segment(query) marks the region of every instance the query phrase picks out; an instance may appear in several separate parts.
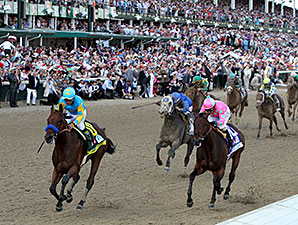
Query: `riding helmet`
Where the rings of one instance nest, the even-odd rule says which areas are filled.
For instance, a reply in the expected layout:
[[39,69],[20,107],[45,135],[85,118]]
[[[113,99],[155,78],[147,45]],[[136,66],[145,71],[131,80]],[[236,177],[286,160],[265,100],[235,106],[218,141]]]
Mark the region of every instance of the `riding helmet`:
[[176,92],[175,92],[171,94],[171,97],[175,105],[176,104],[180,101],[180,95]]
[[263,81],[263,82],[265,85],[270,83],[270,79],[269,78],[265,78]]
[[205,109],[212,109],[215,105],[215,100],[212,98],[208,96],[204,101],[203,105]]
[[196,83],[201,81],[202,79],[202,77],[201,77],[197,75],[198,76],[195,76],[192,82],[192,83]]
[[63,98],[66,99],[72,100],[75,96],[75,90],[73,88],[70,87],[66,88],[63,92]]

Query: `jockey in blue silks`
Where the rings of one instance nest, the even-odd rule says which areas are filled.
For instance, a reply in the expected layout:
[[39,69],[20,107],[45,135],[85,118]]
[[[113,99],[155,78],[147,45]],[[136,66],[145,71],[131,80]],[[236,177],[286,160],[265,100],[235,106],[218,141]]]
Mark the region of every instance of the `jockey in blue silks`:
[[265,94],[269,96],[272,100],[275,100],[277,107],[276,111],[280,111],[280,103],[278,97],[276,95],[276,87],[274,83],[268,78],[265,78],[263,81],[263,83],[261,87],[260,86],[260,90],[265,92]]
[[175,103],[175,108],[182,113],[189,122],[189,135],[193,135],[194,133],[194,117],[192,113],[192,100],[182,93],[175,92],[171,94],[171,98],[172,98],[174,105]]
[[67,111],[66,118],[66,120],[70,128],[74,126],[78,127],[83,133],[88,141],[93,139],[90,133],[86,128],[84,122],[85,124],[86,114],[87,116],[86,107],[81,97],[77,96],[74,89],[70,87],[67,87],[63,92],[63,96],[60,98],[59,102],[56,107],[56,110],[59,110],[60,108],[61,107]]

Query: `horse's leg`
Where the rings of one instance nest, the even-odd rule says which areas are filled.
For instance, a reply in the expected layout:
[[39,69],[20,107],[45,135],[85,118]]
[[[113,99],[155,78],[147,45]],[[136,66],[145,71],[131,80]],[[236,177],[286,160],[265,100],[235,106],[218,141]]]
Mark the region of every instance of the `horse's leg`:
[[186,177],[187,176],[187,172],[186,169],[189,162],[190,154],[191,156],[194,146],[194,144],[192,140],[188,140],[190,141],[187,144],[187,151],[186,155],[184,159],[184,175],[182,176]]
[[294,103],[293,114],[292,121],[295,121],[296,112],[297,104],[298,106],[298,101],[296,101],[295,105]]
[[[98,155],[96,155],[97,157],[92,158],[92,163],[89,177],[88,178],[85,191],[82,198],[77,207],[78,210],[83,210],[83,206],[86,201],[87,197],[88,194],[92,187],[94,183],[94,178],[98,170],[99,166],[99,165],[104,154],[104,151],[103,151]],[[98,151],[102,150],[99,147]]]
[[68,187],[66,196],[67,198],[66,202],[67,201],[69,203],[73,200],[72,196],[71,192],[72,193],[74,187],[77,183],[79,181],[80,177],[78,174],[75,178],[74,176],[71,184],[69,187]]
[[235,172],[239,164],[240,158],[241,153],[243,149],[239,149],[232,158],[232,165],[231,170],[229,176],[229,180],[228,187],[227,185],[224,195],[223,199],[224,198],[226,200],[230,198],[230,195],[229,194],[231,189],[231,185],[234,180],[235,176]]
[[216,200],[216,192],[219,196],[222,193],[223,189],[220,182],[224,174],[225,169],[223,166],[222,168],[216,171],[213,171],[213,190],[211,200],[209,207],[210,208],[214,208],[214,204]]
[[275,119],[271,118],[270,117],[269,124],[270,136],[274,135],[273,134],[272,129],[273,131],[273,120]]
[[56,168],[54,168],[52,176],[52,181],[51,185],[49,189],[51,194],[58,200],[58,203],[56,205],[56,209],[57,211],[61,211],[63,209],[62,206],[62,202],[61,204],[59,196],[56,190],[56,187],[62,177],[63,174],[58,172]]
[[288,116],[289,118],[292,114],[291,109],[292,109],[292,105],[288,102]]
[[278,126],[277,121],[277,119],[275,115],[273,115],[273,121],[275,124],[276,128],[280,133],[281,131]]
[[240,107],[239,117],[242,117],[242,114],[245,107],[245,105],[247,101],[246,99],[245,102],[244,100],[241,104],[240,102],[241,106]]
[[164,148],[168,146],[168,144],[162,141],[158,141],[160,142],[156,145],[156,154],[157,152],[156,157],[156,161],[159,166],[161,166],[163,163],[161,159],[160,158],[160,152],[161,148]]
[[260,134],[262,127],[262,121],[263,117],[259,115],[258,117],[259,125],[258,129],[257,140],[261,139],[260,138]]
[[170,168],[170,158],[174,159],[175,155],[175,151],[178,149],[181,144],[180,140],[179,139],[175,141],[174,142],[168,152],[168,157],[166,163],[165,170],[164,168],[165,172],[169,172]]
[[285,118],[285,110],[283,106],[280,111],[281,116],[283,120],[285,128],[288,129],[288,128]]
[[189,185],[187,193],[188,196],[187,201],[187,205],[188,207],[192,207],[194,203],[193,204],[193,199],[191,198],[192,194],[192,187],[194,180],[197,175],[203,174],[206,170],[201,167],[198,166],[198,163],[196,163],[195,169],[193,171],[190,175],[189,178]]

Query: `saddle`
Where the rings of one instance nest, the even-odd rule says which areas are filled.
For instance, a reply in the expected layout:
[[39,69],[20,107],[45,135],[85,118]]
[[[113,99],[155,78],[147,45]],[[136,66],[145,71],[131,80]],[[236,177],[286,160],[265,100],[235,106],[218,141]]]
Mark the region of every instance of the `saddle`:
[[90,122],[86,121],[84,122],[86,128],[92,136],[92,141],[88,141],[82,131],[76,127],[74,127],[74,129],[79,135],[84,142],[84,157],[81,166],[82,166],[86,163],[87,159],[88,156],[93,154],[96,153],[100,146],[106,145],[106,138],[105,138],[99,134],[99,133],[94,126]]

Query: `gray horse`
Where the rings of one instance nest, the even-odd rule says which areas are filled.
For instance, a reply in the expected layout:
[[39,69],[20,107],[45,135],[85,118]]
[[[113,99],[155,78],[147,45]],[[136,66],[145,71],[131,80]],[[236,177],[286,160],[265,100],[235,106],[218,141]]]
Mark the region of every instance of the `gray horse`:
[[182,144],[187,143],[187,151],[186,155],[184,159],[184,175],[186,175],[186,168],[189,162],[189,158],[193,150],[194,146],[193,136],[188,135],[188,127],[187,123],[183,118],[181,114],[175,107],[172,98],[169,96],[165,96],[160,103],[160,107],[159,112],[162,118],[164,117],[164,123],[163,123],[160,135],[160,140],[156,146],[157,155],[156,158],[157,163],[160,167],[163,163],[160,157],[160,149],[170,146],[168,153],[168,158],[166,162],[166,166],[164,170],[169,173],[170,167],[170,158],[175,158],[175,152]]

